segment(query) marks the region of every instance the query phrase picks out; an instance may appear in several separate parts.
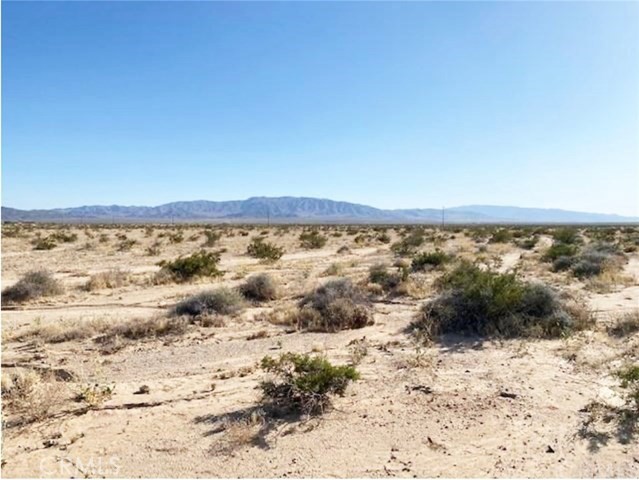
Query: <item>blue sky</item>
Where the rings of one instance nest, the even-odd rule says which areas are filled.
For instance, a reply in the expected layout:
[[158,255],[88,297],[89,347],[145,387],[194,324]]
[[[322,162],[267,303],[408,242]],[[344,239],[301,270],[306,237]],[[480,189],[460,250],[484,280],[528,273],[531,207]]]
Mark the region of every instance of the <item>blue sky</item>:
[[639,215],[639,3],[298,3],[62,2],[36,3],[2,2],[2,205],[20,208],[44,208],[99,204],[155,205],[176,200],[228,200],[263,195],[312,196],[357,202],[384,208],[453,206],[468,204],[517,205]]

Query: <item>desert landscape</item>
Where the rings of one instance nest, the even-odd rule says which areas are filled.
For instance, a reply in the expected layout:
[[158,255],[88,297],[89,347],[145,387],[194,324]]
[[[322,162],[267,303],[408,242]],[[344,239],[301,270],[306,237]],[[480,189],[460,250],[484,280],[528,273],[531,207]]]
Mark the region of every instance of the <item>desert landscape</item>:
[[2,477],[636,477],[639,473],[639,443],[636,438],[639,395],[639,226],[540,226],[292,225],[70,225],[11,223],[2,228]]

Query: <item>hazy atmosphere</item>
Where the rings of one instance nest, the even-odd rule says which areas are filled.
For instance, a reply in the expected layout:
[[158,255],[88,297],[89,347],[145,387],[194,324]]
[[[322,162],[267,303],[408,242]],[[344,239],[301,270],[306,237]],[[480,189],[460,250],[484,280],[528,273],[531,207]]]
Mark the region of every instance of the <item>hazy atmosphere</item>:
[[255,196],[307,196],[361,203],[380,208],[435,208],[474,204],[509,205],[639,215],[639,32],[639,5],[635,2],[445,3],[364,3],[2,2],[3,206],[31,209],[101,204],[154,205],[180,200],[237,200]]

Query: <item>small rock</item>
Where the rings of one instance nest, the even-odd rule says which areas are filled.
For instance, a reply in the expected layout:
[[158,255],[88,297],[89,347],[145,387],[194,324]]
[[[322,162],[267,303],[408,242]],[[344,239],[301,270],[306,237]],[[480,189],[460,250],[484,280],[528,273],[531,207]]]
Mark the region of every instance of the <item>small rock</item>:
[[148,394],[150,393],[150,389],[149,386],[145,385],[141,385],[138,390],[133,393],[135,394]]
[[548,446],[546,450],[546,453],[555,453],[555,450],[550,446]]

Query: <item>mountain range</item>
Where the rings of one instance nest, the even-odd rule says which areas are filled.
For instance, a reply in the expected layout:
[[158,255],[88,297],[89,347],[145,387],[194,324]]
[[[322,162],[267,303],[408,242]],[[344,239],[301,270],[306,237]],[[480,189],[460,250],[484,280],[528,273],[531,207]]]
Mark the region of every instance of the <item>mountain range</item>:
[[253,197],[246,200],[226,201],[208,201],[204,200],[175,202],[153,207],[143,206],[85,206],[70,208],[23,210],[2,206],[2,221],[42,222],[234,222],[313,223],[441,223],[443,215],[445,223],[639,223],[639,217],[633,217],[562,210],[497,206],[473,205],[441,209],[423,208],[407,209],[380,209],[365,205],[324,199],[301,197]]

